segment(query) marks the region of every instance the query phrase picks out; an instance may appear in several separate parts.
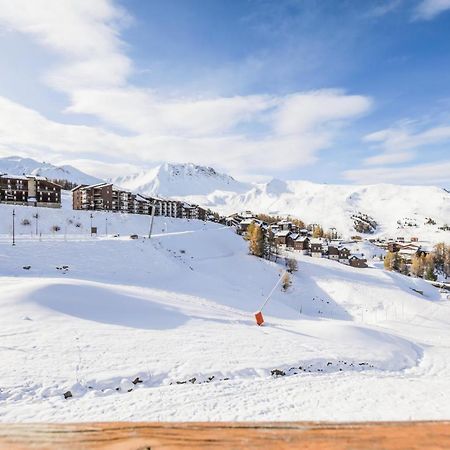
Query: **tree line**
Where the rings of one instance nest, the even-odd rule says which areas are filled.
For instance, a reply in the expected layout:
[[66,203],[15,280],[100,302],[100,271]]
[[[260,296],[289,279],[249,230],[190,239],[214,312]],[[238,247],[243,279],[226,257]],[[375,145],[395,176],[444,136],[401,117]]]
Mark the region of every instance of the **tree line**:
[[398,272],[406,275],[410,275],[432,281],[436,281],[439,274],[441,274],[447,279],[450,275],[450,246],[444,243],[439,243],[434,246],[433,251],[427,254],[419,252],[412,257],[411,264],[409,264],[396,252],[387,252],[384,261],[384,265],[385,269]]

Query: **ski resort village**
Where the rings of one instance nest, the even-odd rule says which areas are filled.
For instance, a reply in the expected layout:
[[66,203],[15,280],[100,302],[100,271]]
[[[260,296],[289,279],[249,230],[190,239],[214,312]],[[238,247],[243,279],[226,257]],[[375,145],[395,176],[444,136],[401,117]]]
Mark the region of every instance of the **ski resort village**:
[[163,164],[150,171],[108,180],[97,179],[70,166],[61,167],[20,157],[0,158],[0,418],[1,422],[71,422],[124,420],[302,420],[371,421],[375,420],[446,419],[450,418],[450,230],[450,193],[438,187],[382,185],[317,185],[308,182],[272,180],[264,184],[244,183],[211,168],[188,164]]

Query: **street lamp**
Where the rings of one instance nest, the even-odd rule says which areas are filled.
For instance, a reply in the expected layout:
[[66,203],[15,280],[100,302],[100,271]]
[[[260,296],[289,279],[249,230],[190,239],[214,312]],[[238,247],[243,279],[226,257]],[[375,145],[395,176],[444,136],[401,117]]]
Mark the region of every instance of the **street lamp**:
[[37,237],[38,235],[38,223],[39,215],[38,210],[36,207],[35,220],[36,218],[35,229],[35,233]]
[[93,234],[93,215],[94,214],[90,213],[90,226],[91,238]]
[[155,211],[155,205],[151,205],[152,210],[151,217],[149,233],[148,238],[151,239],[152,232],[154,219]]
[[108,235],[108,217],[106,217],[106,222],[105,226],[106,230],[105,229],[106,233],[106,238]]
[[12,245],[15,246],[15,209],[13,209],[12,216]]

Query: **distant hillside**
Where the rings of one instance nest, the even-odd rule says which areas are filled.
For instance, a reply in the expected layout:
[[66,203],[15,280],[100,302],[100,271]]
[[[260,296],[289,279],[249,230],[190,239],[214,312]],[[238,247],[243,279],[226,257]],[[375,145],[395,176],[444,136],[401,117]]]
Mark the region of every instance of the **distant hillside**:
[[360,232],[369,235],[401,236],[405,237],[419,235],[424,239],[435,241],[443,240],[450,241],[450,232],[438,229],[446,224],[450,225],[450,194],[444,189],[438,187],[383,184],[366,186],[317,184],[305,181],[285,181],[275,179],[267,183],[259,184],[243,183],[228,175],[219,173],[212,168],[186,164],[175,165],[167,163],[149,171],[114,180],[117,184],[131,190],[145,194],[174,197],[205,206],[224,214],[228,214],[243,210],[298,217],[308,223],[319,223],[325,228],[333,227],[346,236]]

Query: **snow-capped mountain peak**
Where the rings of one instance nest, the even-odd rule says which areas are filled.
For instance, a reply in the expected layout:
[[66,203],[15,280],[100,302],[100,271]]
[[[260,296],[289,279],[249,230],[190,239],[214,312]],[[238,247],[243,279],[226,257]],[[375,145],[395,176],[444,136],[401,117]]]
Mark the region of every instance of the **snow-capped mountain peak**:
[[24,158],[17,156],[12,156],[10,157],[0,158],[0,173],[4,174],[19,175],[39,175],[54,180],[65,180],[72,183],[83,184],[94,184],[103,180],[87,174],[69,165],[58,166],[45,162],[39,162],[30,158]]
[[187,195],[207,195],[217,191],[244,192],[252,186],[238,181],[228,175],[220,173],[211,167],[201,166],[190,163],[180,164],[175,164],[166,162],[152,169],[128,176],[118,178],[114,180],[115,184],[130,190],[138,191],[143,194],[168,197],[183,197]]

